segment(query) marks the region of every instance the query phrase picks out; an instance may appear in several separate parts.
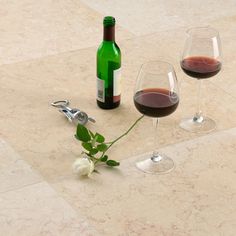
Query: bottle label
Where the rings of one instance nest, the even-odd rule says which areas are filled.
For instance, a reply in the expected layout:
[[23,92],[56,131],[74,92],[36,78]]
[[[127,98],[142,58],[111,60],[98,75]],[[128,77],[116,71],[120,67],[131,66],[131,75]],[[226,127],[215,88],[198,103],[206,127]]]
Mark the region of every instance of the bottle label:
[[118,102],[120,100],[121,90],[122,79],[120,78],[122,78],[121,75],[121,68],[118,69],[113,71],[113,102]]
[[105,81],[98,78],[97,79],[97,100],[101,102],[105,102]]

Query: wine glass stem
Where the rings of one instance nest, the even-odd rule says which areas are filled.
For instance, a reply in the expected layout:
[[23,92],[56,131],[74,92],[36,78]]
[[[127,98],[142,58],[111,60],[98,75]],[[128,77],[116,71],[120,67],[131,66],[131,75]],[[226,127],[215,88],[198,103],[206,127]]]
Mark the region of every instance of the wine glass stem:
[[157,150],[158,141],[157,130],[158,125],[159,121],[158,118],[154,118],[153,120],[154,128],[154,149],[151,159],[154,162],[158,162],[162,159]]
[[200,78],[198,81],[198,87],[197,102],[197,112],[195,113],[194,118],[193,118],[195,122],[201,123],[203,120],[201,108],[202,96],[202,81]]

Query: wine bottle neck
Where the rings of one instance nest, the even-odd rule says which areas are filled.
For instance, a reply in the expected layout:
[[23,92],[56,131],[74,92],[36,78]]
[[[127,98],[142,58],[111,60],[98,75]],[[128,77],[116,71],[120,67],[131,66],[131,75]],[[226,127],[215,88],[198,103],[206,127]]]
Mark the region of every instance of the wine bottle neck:
[[107,27],[104,27],[103,40],[106,41],[115,41],[115,26],[111,26]]

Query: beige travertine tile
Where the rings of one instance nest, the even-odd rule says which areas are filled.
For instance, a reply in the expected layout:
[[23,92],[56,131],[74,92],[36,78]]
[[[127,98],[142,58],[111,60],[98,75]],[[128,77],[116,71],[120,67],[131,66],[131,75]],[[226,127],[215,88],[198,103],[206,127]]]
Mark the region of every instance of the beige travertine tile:
[[39,175],[4,141],[0,139],[0,227],[0,235],[17,235],[21,236],[30,235],[40,236],[47,235],[76,235],[80,234],[93,236],[98,235],[88,224],[84,218],[75,211],[60,197],[53,190]]
[[[37,58],[64,52],[97,45],[102,41],[102,20],[103,16],[77,0],[61,0],[55,1],[45,0],[41,1],[21,0],[22,1],[15,0],[11,1],[1,0],[0,15],[1,15],[0,26],[0,64],[14,63],[15,62]],[[132,37],[132,34],[118,26],[117,29],[117,37],[118,41],[122,39]]]
[[112,0],[114,1],[99,0],[101,1],[92,0],[88,1],[82,0],[87,5],[103,14],[110,14],[118,17],[120,25],[137,35],[141,35],[159,32],[165,30],[176,29],[180,27],[188,27],[196,25],[208,25],[211,20],[220,18],[224,16],[235,15],[235,10],[236,4],[234,0],[218,1],[209,0],[207,1],[202,0],[198,1],[191,0],[187,1],[183,0],[179,1],[168,1],[158,0],[138,1],[132,0],[128,1]]
[[16,190],[0,194],[0,235],[14,236],[15,235],[24,236],[28,235],[37,236],[55,235],[62,236],[76,236],[80,235],[87,236],[95,236],[100,235],[92,229],[85,220],[85,219],[72,209],[70,205],[61,198],[57,194],[46,182],[39,183]]
[[0,139],[0,193],[15,189],[21,188],[21,187],[32,184],[42,181],[42,179],[23,159],[4,141]]
[[[0,10],[0,65],[23,61],[22,63],[0,66],[0,105],[1,109],[0,120],[1,137],[9,142],[21,156],[17,155],[6,143],[0,141],[0,235],[99,235],[89,225],[94,225],[104,235],[135,236],[139,235],[156,236],[203,236],[207,235],[222,236],[234,236],[236,230],[235,219],[236,206],[235,165],[235,149],[236,105],[234,75],[235,57],[235,1],[155,1],[92,1],[66,0],[53,1],[45,0],[38,2],[28,0],[16,1],[2,0]],[[168,175],[156,176],[146,175],[137,171],[134,166],[135,158],[127,158],[153,149],[153,130],[150,119],[146,118],[136,127],[132,133],[113,148],[109,154],[111,158],[122,160],[120,168],[114,169],[100,169],[102,174],[93,174],[92,178],[79,180],[76,176],[72,175],[71,164],[81,151],[80,146],[73,137],[76,128],[67,122],[62,115],[49,105],[51,101],[61,99],[70,99],[72,105],[86,111],[97,120],[96,124],[88,124],[89,128],[103,133],[110,141],[126,130],[139,115],[132,102],[134,84],[140,65],[147,60],[163,59],[170,62],[175,66],[181,86],[181,101],[178,110],[171,116],[161,119],[159,130],[159,147],[176,161],[176,169]],[[222,38],[224,61],[224,70],[209,81],[204,81],[203,102],[203,110],[217,122],[217,133],[200,137],[194,134],[190,134],[178,128],[179,119],[195,112],[196,82],[184,75],[179,66],[179,56],[182,50],[185,37],[185,28],[201,24],[214,26],[219,30]],[[112,111],[104,111],[97,108],[95,101],[96,80],[95,67],[96,49],[102,38],[102,19],[105,14],[114,15],[117,20],[117,40],[122,52],[124,87],[121,107]],[[27,163],[28,162],[50,182],[57,193],[45,182],[36,183],[43,180]],[[82,48],[86,49],[70,52]]]
[[[107,139],[112,140],[127,129],[139,115],[133,104],[133,90],[135,81],[140,65],[147,60],[162,58],[174,64],[181,83],[180,105],[178,110],[172,115],[161,120],[159,129],[160,137],[160,147],[192,138],[197,136],[194,134],[190,134],[178,128],[178,124],[182,116],[190,115],[195,112],[195,103],[197,81],[187,78],[181,71],[178,64],[178,56],[179,50],[182,46],[183,32],[178,30],[161,33],[135,39],[124,40],[120,45],[123,53],[123,84],[125,89],[122,96],[122,105],[117,110],[105,111],[97,108],[95,100],[96,89],[95,62],[96,48],[91,48],[49,57],[43,59],[2,66],[0,70],[0,80],[2,88],[0,104],[5,113],[1,115],[0,126],[3,135],[25,159],[45,177],[50,180],[71,174],[71,164],[81,150],[79,144],[74,138],[75,127],[67,122],[65,118],[49,104],[54,100],[68,99],[72,101],[72,105],[86,111],[97,120],[96,124],[88,124],[90,128],[106,135]],[[216,120],[219,130],[235,127],[236,123],[235,117],[236,100],[221,89],[215,86],[210,82],[204,81],[205,87],[204,109],[210,116]],[[146,118],[135,129],[129,136],[116,145],[110,153],[112,158],[122,159],[148,151],[152,149],[153,131],[150,119]],[[7,126],[4,117],[8,117]],[[228,112],[231,116],[225,116]],[[127,145],[125,149],[120,147]]]
[[219,236],[223,235],[234,236],[236,229],[235,219],[236,205],[236,186],[234,181],[236,177],[235,147],[236,143],[236,128],[219,132],[178,144],[165,147],[162,151],[173,158],[176,164],[175,170],[168,174],[164,175],[149,175],[138,171],[134,166],[137,157],[121,161],[121,168],[118,170],[103,169],[101,174],[94,174],[91,178],[79,179],[75,177],[71,177],[54,183],[53,185],[56,190],[75,207],[86,215],[90,221],[94,223],[99,231],[104,235],[123,236],[143,235],[154,236],[158,235],[162,236],[167,235],[183,236],[196,235],[201,236],[210,235]]

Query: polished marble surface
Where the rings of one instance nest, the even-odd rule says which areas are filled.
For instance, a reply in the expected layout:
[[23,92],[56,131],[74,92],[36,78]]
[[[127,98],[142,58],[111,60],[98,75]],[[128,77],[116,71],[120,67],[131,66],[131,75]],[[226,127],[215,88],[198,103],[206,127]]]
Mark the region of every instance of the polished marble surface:
[[[0,10],[1,15],[0,26],[0,105],[1,109],[0,120],[0,235],[74,235],[135,236],[139,235],[152,236],[203,236],[207,235],[222,236],[234,236],[236,231],[236,187],[235,183],[236,123],[235,51],[236,47],[236,4],[234,0],[220,1],[190,1],[185,5],[183,1],[103,1],[66,0],[54,1],[45,0],[38,2],[28,0],[16,1],[8,1],[2,0]],[[159,129],[159,146],[176,161],[176,169],[168,175],[155,176],[143,174],[137,171],[134,166],[135,159],[143,153],[150,151],[153,147],[153,131],[151,120],[147,118],[143,119],[128,136],[115,145],[109,153],[110,157],[121,161],[121,166],[115,170],[105,169],[87,179],[79,179],[72,173],[71,164],[81,151],[79,143],[74,139],[75,126],[71,124],[54,108],[50,106],[50,102],[61,99],[69,99],[72,106],[81,108],[97,119],[96,124],[88,124],[88,127],[101,133],[111,140],[126,130],[140,115],[135,109],[132,101],[134,84],[139,68],[144,61],[160,59],[171,62],[176,70],[180,86],[180,105],[177,111],[169,117],[161,119]],[[180,129],[178,125],[181,118],[194,113],[196,105],[196,81],[187,77],[179,68],[179,56],[183,47],[186,27],[198,25],[211,25],[220,31],[224,56],[223,69],[216,77],[204,82],[203,97],[203,111],[217,121],[217,129],[210,134],[190,134]],[[123,85],[126,89],[122,96],[122,104],[118,109],[107,111],[99,109],[95,104],[96,78],[95,68],[96,50],[102,36],[102,19],[105,14],[114,15],[117,20],[116,37],[122,52]]]

